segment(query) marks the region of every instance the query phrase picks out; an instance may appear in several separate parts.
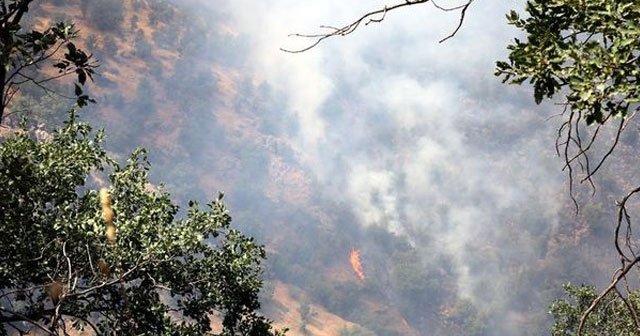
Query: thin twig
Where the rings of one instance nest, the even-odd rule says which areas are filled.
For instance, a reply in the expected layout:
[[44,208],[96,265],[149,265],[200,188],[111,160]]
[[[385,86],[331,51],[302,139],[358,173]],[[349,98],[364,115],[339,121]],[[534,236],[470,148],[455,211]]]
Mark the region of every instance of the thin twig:
[[24,315],[14,311],[8,310],[0,306],[0,311],[8,313],[18,318],[22,321],[29,323],[37,327],[49,335],[53,335],[55,336],[56,334],[38,322]]
[[623,252],[619,242],[620,232],[623,220],[630,224],[630,219],[628,214],[626,210],[626,204],[629,199],[634,195],[640,192],[640,185],[633,190],[628,193],[618,204],[619,209],[618,212],[617,224],[615,230],[615,241],[614,243],[617,251],[621,258],[622,258],[626,261],[632,260]]
[[91,270],[93,275],[96,276],[97,274],[93,265],[91,256],[89,244],[87,243],[86,245],[85,243],[88,259],[90,267]]
[[71,288],[72,268],[71,260],[67,254],[66,249],[67,242],[66,240],[63,244],[63,255],[65,258],[67,262],[68,270],[68,274],[67,279],[68,277],[68,283],[67,288]]
[[[316,39],[312,44],[300,49],[292,49],[280,48],[281,51],[292,53],[301,53],[309,50],[318,45],[327,38],[338,36],[345,36],[354,32],[362,24],[367,25],[371,23],[378,23],[383,21],[389,12],[404,7],[427,3],[433,0],[405,0],[404,2],[389,6],[385,6],[380,9],[371,11],[364,14],[352,22],[340,27],[325,25],[321,25],[319,29],[327,29],[330,31],[325,33],[303,34],[291,34],[288,36]],[[450,11],[461,10],[460,19],[456,28],[451,34],[439,41],[441,43],[454,36],[460,29],[462,25],[468,8],[474,0],[470,0],[465,4],[460,6],[449,8],[442,7],[434,3],[435,7],[446,12]]]
[[446,7],[439,5],[433,0],[431,0],[431,3],[438,9],[444,11],[453,11],[458,10],[463,8],[468,5],[467,4],[451,7]]
[[607,159],[613,152],[615,148],[616,148],[620,138],[626,119],[625,117],[622,117],[613,143],[610,147],[606,154],[604,155],[596,167],[592,171],[588,172],[587,176],[580,181],[583,182],[586,180],[591,178],[602,166]]
[[83,289],[83,290],[76,293],[71,293],[66,296],[68,297],[78,297],[83,296],[89,293],[98,289],[111,286],[117,284],[121,282],[140,267],[148,263],[148,262],[139,263],[141,257],[133,268],[130,269],[117,278],[111,281],[105,282],[101,284],[87,288]]
[[461,8],[461,12],[459,21],[457,26],[453,32],[451,34],[444,38],[439,41],[439,43],[442,43],[451,38],[455,36],[462,26],[463,23],[465,18],[466,12],[469,7],[473,1],[474,0],[469,0],[466,5],[465,5]]

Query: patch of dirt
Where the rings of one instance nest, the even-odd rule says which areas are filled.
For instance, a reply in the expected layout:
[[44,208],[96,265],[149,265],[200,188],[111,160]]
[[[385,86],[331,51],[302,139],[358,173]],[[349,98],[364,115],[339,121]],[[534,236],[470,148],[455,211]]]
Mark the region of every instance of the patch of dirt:
[[313,304],[309,304],[309,312],[304,322],[301,313],[301,299],[306,300],[306,294],[296,287],[285,284],[281,282],[277,282],[274,289],[273,298],[279,307],[278,312],[278,316],[271,316],[275,320],[274,325],[279,328],[286,327],[290,329],[289,334],[294,335],[317,336],[338,336],[341,330],[348,328],[358,327],[358,325],[350,321],[345,320],[327,311],[323,307]]

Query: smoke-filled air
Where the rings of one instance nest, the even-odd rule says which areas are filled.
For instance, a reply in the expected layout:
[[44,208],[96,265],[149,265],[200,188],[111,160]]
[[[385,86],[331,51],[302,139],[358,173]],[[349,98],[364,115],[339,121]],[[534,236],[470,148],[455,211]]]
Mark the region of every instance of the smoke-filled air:
[[[36,26],[59,20],[73,21],[79,29],[78,45],[98,60],[94,82],[81,87],[95,101],[77,112],[78,119],[104,129],[106,152],[123,164],[134,147],[146,147],[150,164],[148,191],[167,190],[178,215],[189,215],[191,200],[204,205],[222,193],[235,227],[265,247],[266,259],[262,264],[259,312],[279,328],[289,328],[287,335],[330,336],[575,335],[558,329],[569,309],[562,305],[582,283],[597,286],[591,300],[607,286],[621,261],[613,242],[619,201],[637,183],[636,144],[638,127],[630,121],[624,124],[625,133],[617,134],[619,115],[582,124],[588,113],[575,114],[561,96],[578,87],[575,76],[536,103],[537,88],[528,80],[513,86],[496,75],[496,61],[509,61],[513,40],[531,41],[524,31],[509,23],[506,16],[512,9],[525,16],[525,1],[426,1],[370,16],[351,33],[333,35],[307,51],[296,53],[318,40],[300,35],[331,32],[373,10],[389,7],[404,1],[274,0],[270,1],[60,0],[34,2],[28,18]],[[25,110],[32,129],[47,133],[63,124],[72,101],[32,86],[12,99],[11,111]],[[121,200],[128,193],[106,179],[106,173],[92,172],[88,185],[99,191],[102,205],[93,211],[108,223],[108,247],[115,249],[128,233]],[[570,158],[586,146],[597,125],[597,140],[587,148],[593,157]],[[618,146],[601,166],[597,164],[614,140]],[[18,128],[20,113],[6,117],[8,126]],[[118,272],[117,263],[111,262],[107,277]],[[614,335],[595,328],[590,335]],[[592,316],[605,316],[607,312],[595,309]],[[66,287],[55,297],[64,301]],[[578,131],[578,141],[565,135]],[[633,288],[638,280],[629,278],[627,285]],[[638,101],[625,105],[632,112]],[[629,217],[637,205],[629,203]],[[126,293],[125,285],[113,293]]]

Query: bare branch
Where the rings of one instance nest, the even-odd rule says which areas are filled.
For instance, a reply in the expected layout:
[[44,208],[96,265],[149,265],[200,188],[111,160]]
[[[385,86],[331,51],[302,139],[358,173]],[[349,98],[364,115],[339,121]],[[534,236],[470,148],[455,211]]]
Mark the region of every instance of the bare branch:
[[441,43],[456,35],[463,23],[465,17],[466,11],[474,0],[469,0],[466,4],[454,7],[448,8],[440,6],[431,0],[405,0],[404,2],[389,6],[384,6],[383,8],[371,11],[364,14],[352,22],[340,27],[325,25],[319,27],[329,31],[325,32],[310,34],[290,34],[289,36],[315,39],[315,41],[306,47],[299,49],[290,49],[280,48],[280,50],[290,53],[301,53],[309,50],[318,45],[327,38],[338,36],[345,36],[354,32],[362,24],[367,25],[371,23],[378,23],[383,21],[389,12],[404,7],[427,3],[431,1],[437,9],[448,12],[451,11],[461,11],[459,22],[454,31],[449,35],[439,41]]
[[[640,321],[638,317],[637,312],[632,301],[631,301],[626,297],[616,288],[616,292],[627,308],[630,312],[632,316],[634,324],[637,330],[640,330]],[[625,285],[627,288],[627,293],[629,293],[629,290],[626,278],[625,276],[624,282],[625,280]]]
[[[56,334],[38,322],[22,314],[4,308],[0,306],[0,312],[4,312],[12,315],[19,319],[19,321],[23,321],[33,325],[38,328],[40,329],[48,335],[53,335],[55,336]],[[1,318],[0,321],[2,320]]]
[[93,275],[96,276],[97,274],[93,265],[90,250],[88,242],[86,245],[87,255],[90,267],[91,270]]
[[81,291],[74,293],[70,293],[65,297],[78,297],[83,296],[93,291],[106,287],[112,286],[122,282],[131,274],[137,270],[144,265],[148,264],[148,262],[139,263],[141,259],[139,259],[135,266],[130,269],[115,279],[107,282],[104,282],[98,285],[86,288]]
[[431,3],[438,9],[444,11],[453,11],[461,9],[469,5],[467,4],[451,7],[445,7],[438,4],[433,0],[431,0]]
[[612,144],[607,152],[601,159],[598,164],[593,170],[589,171],[587,176],[580,181],[583,182],[587,180],[592,178],[592,177],[602,166],[607,159],[613,152],[615,148],[616,148],[625,125],[626,118],[622,117],[618,128],[616,134],[613,144]]
[[625,265],[625,261],[623,261],[623,265],[621,267],[616,273],[616,275],[607,288],[603,291],[600,294],[592,303],[588,309],[584,312],[580,320],[576,335],[583,335],[582,331],[588,317],[595,309],[604,298],[608,294],[615,289],[616,285],[620,282],[637,263],[640,262],[640,256]]
[[640,186],[639,186],[628,193],[618,204],[619,209],[618,214],[617,223],[615,231],[615,246],[618,253],[623,260],[627,261],[631,260],[623,251],[620,245],[620,232],[622,225],[623,221],[630,225],[630,218],[627,212],[626,208],[626,204],[629,199],[634,195],[640,192]]
[[68,288],[71,289],[72,267],[71,260],[67,254],[66,249],[67,242],[66,240],[63,244],[63,255],[65,258],[67,262],[68,270],[68,277],[67,275],[68,281]]
[[459,22],[457,26],[453,32],[451,34],[444,38],[439,41],[439,43],[442,43],[451,38],[455,36],[462,26],[466,13],[467,10],[473,1],[474,0],[469,0],[465,6],[464,4],[461,8],[461,12]]
[[[589,315],[593,312],[608,293],[614,289],[629,311],[633,318],[636,328],[640,331],[640,320],[634,307],[632,302],[628,300],[616,287],[622,280],[628,293],[629,291],[626,275],[640,262],[640,256],[636,255],[631,244],[631,220],[626,207],[628,201],[632,197],[640,192],[640,185],[625,195],[625,197],[617,204],[619,208],[617,222],[615,230],[615,247],[621,259],[622,266],[616,270],[613,279],[607,288],[601,292],[597,298],[593,300],[591,304],[581,317],[577,332],[577,335],[582,335],[582,331]],[[632,257],[627,255],[620,244],[620,233],[623,223],[626,223],[626,235],[625,243],[630,252]]]

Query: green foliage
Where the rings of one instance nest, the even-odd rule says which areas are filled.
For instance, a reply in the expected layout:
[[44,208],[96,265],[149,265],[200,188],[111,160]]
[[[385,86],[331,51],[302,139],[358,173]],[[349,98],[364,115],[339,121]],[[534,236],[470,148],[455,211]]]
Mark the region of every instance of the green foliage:
[[18,113],[23,117],[27,118],[32,123],[36,123],[43,124],[48,127],[55,125],[62,125],[67,118],[66,113],[69,107],[67,101],[59,99],[58,97],[50,95],[42,95],[37,89],[30,86],[23,86],[21,95],[13,99],[9,113]]
[[[271,329],[269,321],[257,314],[262,260],[265,256],[264,248],[231,227],[231,218],[220,197],[202,209],[192,201],[184,218],[177,218],[178,210],[165,191],[154,191],[147,179],[149,167],[144,150],[135,150],[125,165],[118,164],[108,157],[102,147],[103,133],[93,134],[87,124],[77,122],[73,113],[71,119],[60,129],[41,142],[34,140],[25,130],[3,141],[0,150],[0,299],[0,336],[11,330],[44,329],[47,334],[62,334],[64,327],[88,328],[99,334],[146,334],[197,335],[211,332],[212,314],[220,317],[223,330],[219,335],[279,335]],[[107,171],[112,210],[115,215],[116,239],[111,243],[105,236],[105,205],[93,184],[101,171]]]
[[625,116],[634,103],[640,102],[640,87],[637,82],[640,72],[640,3],[635,0],[532,0],[526,4],[527,18],[522,18],[514,11],[507,15],[509,23],[526,33],[527,41],[516,40],[508,47],[510,53],[508,62],[498,62],[496,75],[501,76],[505,82],[519,84],[527,80],[534,86],[535,103],[540,103],[544,97],[552,97],[557,93],[563,94],[572,111],[581,115],[588,124],[603,123],[611,116]]
[[[535,102],[539,104],[545,99],[560,95],[568,113],[564,116],[564,122],[558,131],[558,137],[566,140],[557,142],[557,147],[562,147],[572,185],[573,181],[572,166],[580,166],[581,171],[587,174],[588,181],[618,144],[618,139],[625,125],[625,117],[637,111],[640,100],[640,2],[632,0],[530,0],[526,4],[526,18],[512,10],[507,16],[509,23],[525,33],[525,41],[516,38],[508,48],[510,52],[508,62],[497,62],[496,76],[501,76],[504,82],[520,84],[526,81],[533,85]],[[587,320],[582,335],[630,335],[638,333],[630,313],[638,303],[638,293],[625,297],[612,292],[599,302]],[[576,335],[582,315],[597,297],[594,287],[576,287],[568,285],[564,288],[570,297],[553,303],[551,312],[555,319],[552,335]],[[598,131],[593,132],[587,145],[580,138],[581,121],[587,125],[598,124],[597,128],[616,117],[621,120],[615,142],[594,168],[590,168],[589,159]],[[604,212],[598,207],[588,206],[583,209],[583,219],[597,223]],[[608,227],[592,224],[590,229],[594,235],[604,236]],[[604,189],[611,191],[615,185],[608,183]]]
[[[635,325],[632,314],[622,299],[614,292],[610,292],[588,317],[581,335],[586,336],[631,335],[636,335],[638,331]],[[564,286],[567,296],[554,302],[550,310],[555,322],[551,330],[551,336],[570,336],[577,335],[577,330],[584,311],[589,307],[598,294],[593,286],[576,286],[568,284]],[[629,304],[634,306],[637,311],[640,304],[640,292],[634,292],[626,299]]]
[[417,322],[425,318],[425,314],[434,314],[445,299],[446,292],[442,290],[444,287],[444,279],[442,275],[436,274],[435,270],[429,267],[422,261],[418,251],[412,249],[410,250],[396,253],[393,257],[393,265],[391,271],[392,278],[401,298],[400,303],[400,308],[403,314],[410,321]]
[[[29,6],[33,0],[0,0],[0,81],[1,85],[0,94],[0,122],[4,114],[4,110],[23,84],[28,83],[35,85],[49,94],[51,90],[44,85],[51,80],[69,75],[76,76],[77,81],[74,85],[74,92],[77,104],[81,107],[94,100],[82,91],[87,79],[93,79],[95,65],[91,56],[79,48],[72,42],[78,35],[74,25],[63,22],[57,22],[44,29],[29,28],[22,27],[24,15],[29,11]],[[57,71],[57,75],[48,75],[39,70],[44,62],[50,62]]]
[[487,324],[487,317],[475,307],[471,301],[464,299],[459,299],[449,310],[444,322],[448,329],[453,335],[455,330],[457,334],[471,336],[475,336],[486,335],[488,331]]

